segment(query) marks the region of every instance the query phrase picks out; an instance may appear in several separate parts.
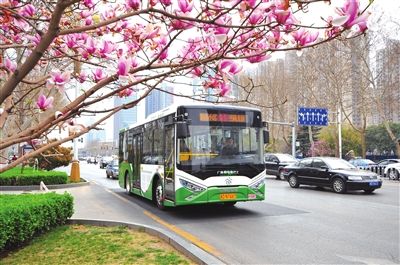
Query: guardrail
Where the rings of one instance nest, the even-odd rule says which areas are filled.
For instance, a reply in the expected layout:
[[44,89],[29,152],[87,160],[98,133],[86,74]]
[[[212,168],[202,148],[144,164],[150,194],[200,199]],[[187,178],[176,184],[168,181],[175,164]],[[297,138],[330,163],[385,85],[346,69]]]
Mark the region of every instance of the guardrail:
[[371,171],[376,173],[382,177],[387,177],[385,176],[384,175],[384,171],[386,166],[372,165],[368,166],[357,166],[357,168],[365,170]]

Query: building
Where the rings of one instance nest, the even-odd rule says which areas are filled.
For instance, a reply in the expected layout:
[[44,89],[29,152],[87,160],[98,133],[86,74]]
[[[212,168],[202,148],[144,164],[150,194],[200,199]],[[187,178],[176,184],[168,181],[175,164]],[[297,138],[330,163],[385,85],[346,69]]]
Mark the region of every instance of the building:
[[[114,126],[113,133],[113,140],[117,146],[118,143],[119,133],[119,131],[122,129],[130,126],[138,121],[138,112],[137,107],[133,107],[133,108],[125,110],[122,110],[116,113],[113,117],[113,128]],[[135,99],[135,96],[129,96],[131,97],[124,98],[114,97],[114,107],[130,102]]]
[[173,88],[164,83],[163,82],[160,89],[154,89],[145,99],[145,116],[146,118],[151,114],[156,112],[169,106],[174,103],[172,92],[173,94]]

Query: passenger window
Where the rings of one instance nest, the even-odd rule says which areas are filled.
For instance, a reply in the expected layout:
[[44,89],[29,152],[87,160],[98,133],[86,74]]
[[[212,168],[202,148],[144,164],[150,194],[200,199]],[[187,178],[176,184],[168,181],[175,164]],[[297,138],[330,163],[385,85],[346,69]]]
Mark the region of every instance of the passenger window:
[[304,160],[300,161],[299,165],[301,166],[299,167],[311,167],[312,165],[312,160],[310,159],[302,159]]
[[313,166],[314,168],[318,168],[327,167],[327,166],[322,160],[316,159],[313,161]]

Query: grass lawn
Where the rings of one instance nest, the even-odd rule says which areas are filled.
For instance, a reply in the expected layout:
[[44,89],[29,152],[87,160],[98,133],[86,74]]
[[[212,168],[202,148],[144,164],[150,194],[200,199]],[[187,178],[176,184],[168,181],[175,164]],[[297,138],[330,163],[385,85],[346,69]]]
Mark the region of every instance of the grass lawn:
[[35,170],[31,167],[27,166],[25,166],[22,175],[21,172],[21,167],[19,166],[12,168],[4,172],[0,173],[0,176],[7,176],[26,175],[26,176],[35,175],[51,176],[58,175],[67,175],[65,172],[61,171],[57,171],[53,170],[49,171],[43,170]]
[[56,228],[50,232],[36,238],[28,245],[19,250],[11,252],[0,260],[0,264],[62,264],[77,264],[81,265],[86,264],[195,264],[190,260],[167,243],[160,239],[143,232],[132,230],[125,227],[100,227],[92,226],[72,225],[70,226],[63,226]]

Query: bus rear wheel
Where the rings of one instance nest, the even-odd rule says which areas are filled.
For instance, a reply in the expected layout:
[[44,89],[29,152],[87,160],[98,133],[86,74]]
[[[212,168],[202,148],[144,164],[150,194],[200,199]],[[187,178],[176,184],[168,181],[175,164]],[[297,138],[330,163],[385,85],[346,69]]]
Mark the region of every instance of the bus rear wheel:
[[226,207],[232,207],[238,202],[234,201],[231,201],[233,202],[225,202],[222,204]]
[[157,178],[157,181],[154,190],[153,189],[154,199],[156,204],[159,209],[164,210],[165,208],[164,204],[163,206],[164,196],[164,191],[162,183],[162,180],[159,178]]

